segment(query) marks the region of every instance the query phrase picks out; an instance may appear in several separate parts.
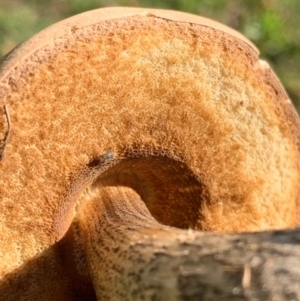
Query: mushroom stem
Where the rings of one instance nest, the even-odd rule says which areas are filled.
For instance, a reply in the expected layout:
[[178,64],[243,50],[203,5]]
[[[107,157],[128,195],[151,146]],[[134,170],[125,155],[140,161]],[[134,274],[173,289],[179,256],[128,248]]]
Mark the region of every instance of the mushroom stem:
[[[291,262],[286,260],[286,252],[281,240],[280,232],[271,232],[251,234],[235,235],[204,233],[191,230],[183,230],[161,225],[152,217],[138,194],[129,187],[101,187],[97,192],[80,210],[78,216],[80,232],[76,232],[79,236],[85,253],[87,269],[92,281],[98,300],[173,300],[264,300],[277,297],[283,301],[286,288],[285,282],[278,283],[276,270],[288,272],[290,290],[299,297],[299,292],[296,287],[300,276],[299,269],[291,269]],[[289,258],[295,260],[293,264],[300,264],[299,248],[295,247],[293,252],[289,251]],[[295,234],[290,233],[290,239],[296,239]],[[247,285],[244,284],[247,277]]]

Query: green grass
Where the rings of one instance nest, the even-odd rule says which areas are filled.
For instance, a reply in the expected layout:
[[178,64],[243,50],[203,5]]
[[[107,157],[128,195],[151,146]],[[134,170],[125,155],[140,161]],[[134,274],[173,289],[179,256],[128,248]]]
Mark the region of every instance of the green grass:
[[217,20],[230,26],[243,33],[257,45],[261,52],[261,57],[269,62],[280,78],[299,111],[300,108],[300,0],[230,0],[156,0],[0,0],[0,57],[4,55],[19,43],[25,40],[42,29],[55,22],[78,13],[97,8],[116,5],[166,8],[184,11],[202,15]]

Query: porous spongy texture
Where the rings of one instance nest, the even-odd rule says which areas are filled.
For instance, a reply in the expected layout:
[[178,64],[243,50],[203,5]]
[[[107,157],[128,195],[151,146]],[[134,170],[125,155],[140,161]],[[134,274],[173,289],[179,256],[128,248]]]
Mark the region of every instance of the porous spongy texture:
[[[201,183],[207,188],[209,197],[202,205],[198,228],[215,231],[243,231],[290,227],[298,224],[299,166],[299,155],[295,133],[298,129],[298,124],[280,87],[274,88],[274,79],[268,68],[260,64],[256,54],[250,46],[234,37],[208,27],[186,23],[178,23],[151,16],[134,16],[126,18],[106,21],[87,28],[78,28],[51,52],[48,58],[27,67],[32,71],[21,79],[20,84],[12,83],[1,101],[9,106],[13,129],[1,166],[0,175],[1,198],[0,207],[0,270],[2,275],[14,269],[52,244],[64,234],[74,214],[74,205],[64,205],[67,189],[78,171],[94,157],[112,150],[116,157],[122,156],[121,150],[127,148],[155,150],[164,148],[175,158],[182,158]],[[58,213],[66,216],[65,228],[57,229],[54,224]],[[4,115],[1,120],[1,133],[5,134],[6,124]]]

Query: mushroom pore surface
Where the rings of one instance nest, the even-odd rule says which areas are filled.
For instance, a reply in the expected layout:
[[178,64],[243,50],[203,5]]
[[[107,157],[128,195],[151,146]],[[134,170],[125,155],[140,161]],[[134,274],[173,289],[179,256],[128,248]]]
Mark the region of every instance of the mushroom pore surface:
[[[267,64],[259,60],[256,48],[242,36],[212,21],[181,13],[153,10],[110,8],[86,13],[56,24],[24,43],[2,60],[0,67],[0,103],[9,107],[12,129],[4,156],[0,163],[0,234],[0,290],[7,300],[34,300],[132,300],[150,300],[155,297],[171,300],[192,300],[180,290],[187,287],[179,263],[166,270],[156,269],[156,264],[168,266],[169,258],[183,257],[191,267],[189,254],[200,254],[200,242],[205,241],[205,234],[196,230],[227,233],[291,228],[299,225],[299,119],[280,83]],[[0,120],[0,133],[5,136],[7,125],[4,112]],[[224,234],[224,250],[231,238]],[[185,241],[189,246],[188,251],[184,250]]]

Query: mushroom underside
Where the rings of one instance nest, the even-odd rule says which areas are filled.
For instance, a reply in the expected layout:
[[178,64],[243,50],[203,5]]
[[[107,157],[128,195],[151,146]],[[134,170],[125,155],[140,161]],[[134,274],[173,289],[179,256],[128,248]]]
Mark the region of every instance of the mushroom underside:
[[[291,267],[299,261],[300,249],[293,247],[300,242],[298,231],[291,230],[255,233],[233,234],[217,234],[194,231],[201,216],[201,199],[196,199],[204,189],[184,163],[170,158],[164,154],[147,157],[136,156],[114,162],[111,155],[109,161],[93,160],[101,165],[92,164],[91,174],[96,178],[80,196],[76,216],[68,232],[60,243],[60,248],[65,268],[72,277],[72,283],[78,283],[76,293],[82,296],[90,296],[91,300],[187,300],[266,300],[279,297],[283,300],[293,297],[298,298],[299,291],[296,284],[300,277],[299,269]],[[183,209],[194,200],[195,206],[192,213]],[[177,206],[165,200],[173,200],[184,207]],[[103,173],[99,174],[102,167],[107,164]]]
[[[297,227],[299,223],[299,119],[278,80],[267,65],[259,60],[255,47],[245,39],[213,22],[177,13],[110,8],[81,15],[54,26],[20,46],[0,62],[0,101],[9,111],[12,128],[0,162],[0,230],[0,300],[61,300],[66,301],[97,300],[300,300],[300,264],[299,230],[277,230]],[[4,109],[0,129],[3,137],[8,137],[8,124]]]
[[[17,288],[23,295],[18,294],[21,300],[29,300],[36,295],[38,300],[85,300],[89,301],[104,300],[206,300],[265,300],[278,297],[282,300],[299,297],[298,283],[300,275],[297,265],[300,261],[299,230],[289,230],[234,234],[219,234],[191,230],[191,219],[187,219],[181,209],[173,211],[171,221],[160,215],[161,210],[169,210],[165,207],[165,198],[178,197],[178,202],[195,198],[191,190],[187,188],[184,193],[178,193],[184,183],[179,183],[178,191],[173,185],[177,177],[188,179],[186,185],[192,183],[195,191],[203,189],[186,166],[182,162],[171,159],[165,154],[147,157],[136,156],[121,160],[116,160],[111,153],[92,159],[82,171],[88,181],[81,182],[83,187],[75,189],[70,184],[70,191],[78,198],[75,216],[67,232],[60,240],[38,256],[4,278],[0,290],[8,301]],[[198,200],[194,214],[200,210],[202,200]],[[159,187],[167,187],[172,186],[174,190],[160,190]],[[183,224],[184,220],[188,220],[190,224]],[[172,223],[172,227],[164,225]],[[81,191],[79,197],[76,191]]]

